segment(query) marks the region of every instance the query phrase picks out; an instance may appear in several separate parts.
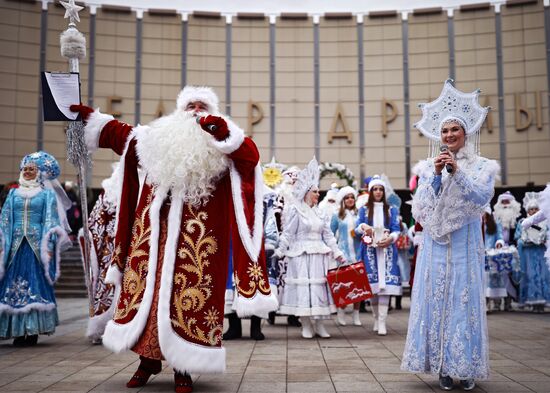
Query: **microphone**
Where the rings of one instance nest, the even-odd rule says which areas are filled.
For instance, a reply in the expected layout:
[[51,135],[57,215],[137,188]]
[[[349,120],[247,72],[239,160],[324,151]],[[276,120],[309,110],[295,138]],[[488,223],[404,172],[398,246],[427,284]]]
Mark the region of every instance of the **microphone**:
[[[212,133],[216,132],[218,127],[214,124],[206,124],[205,126],[208,130],[211,134]],[[197,116],[196,118],[196,122],[200,125],[201,119],[205,119],[207,117],[201,117]]]
[[[453,167],[451,164],[447,163],[445,166],[446,170],[449,174],[453,172]],[[440,146],[440,152],[448,152],[448,146],[444,144]]]

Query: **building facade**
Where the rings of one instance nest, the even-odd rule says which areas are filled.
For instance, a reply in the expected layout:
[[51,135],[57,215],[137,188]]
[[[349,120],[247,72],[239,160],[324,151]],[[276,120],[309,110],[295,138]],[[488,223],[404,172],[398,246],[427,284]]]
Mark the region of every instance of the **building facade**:
[[[503,186],[543,185],[550,180],[549,74],[550,62],[550,5],[548,1],[510,0],[504,3],[470,3],[447,8],[393,9],[364,12],[325,12],[313,15],[299,12],[261,13],[239,12],[225,13],[197,10],[186,12],[169,9],[143,9],[108,5],[88,6],[80,14],[79,30],[87,37],[87,57],[81,63],[82,101],[133,124],[146,123],[175,109],[175,98],[184,84],[211,85],[220,97],[220,108],[233,117],[255,139],[264,163],[274,158],[284,164],[304,166],[315,154],[320,161],[343,163],[359,178],[381,172],[389,176],[395,188],[405,188],[412,165],[427,156],[427,141],[412,125],[421,118],[417,104],[437,98],[446,78],[453,78],[458,89],[469,91],[481,88],[480,102],[493,108],[481,133],[481,154],[501,161]],[[43,123],[40,108],[39,70],[67,71],[67,62],[60,56],[59,35],[67,26],[63,7],[48,1],[0,1],[0,184],[17,179],[20,157],[41,148],[55,155],[62,164],[62,180],[74,180],[75,170],[66,162],[64,124],[59,122]],[[99,188],[101,180],[110,174],[110,163],[118,158],[108,150],[97,152],[90,185]],[[324,179],[324,188],[332,180]]]

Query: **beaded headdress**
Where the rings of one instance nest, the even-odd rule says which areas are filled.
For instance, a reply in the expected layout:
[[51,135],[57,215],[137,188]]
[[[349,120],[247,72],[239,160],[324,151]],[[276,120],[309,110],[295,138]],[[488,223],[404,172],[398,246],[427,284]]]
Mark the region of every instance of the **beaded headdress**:
[[303,200],[307,192],[313,187],[318,187],[319,183],[320,176],[319,165],[315,157],[308,163],[308,164],[305,168],[298,173],[296,181],[293,187],[293,193],[297,200],[299,201]]
[[451,122],[457,122],[463,127],[466,135],[466,144],[472,144],[475,150],[476,154],[479,154],[479,132],[491,107],[483,107],[479,104],[478,99],[481,90],[478,89],[471,93],[465,93],[455,88],[452,79],[447,79],[444,84],[443,90],[437,99],[429,103],[418,104],[422,111],[422,119],[413,125],[430,140],[430,156],[435,156],[439,154],[439,148],[441,144],[441,129],[444,124]]
[[32,164],[36,165],[40,172],[43,179],[46,180],[53,180],[57,178],[60,174],[60,168],[58,163],[56,159],[51,155],[43,151],[40,151],[26,155],[23,159],[20,164],[20,171],[27,165]]

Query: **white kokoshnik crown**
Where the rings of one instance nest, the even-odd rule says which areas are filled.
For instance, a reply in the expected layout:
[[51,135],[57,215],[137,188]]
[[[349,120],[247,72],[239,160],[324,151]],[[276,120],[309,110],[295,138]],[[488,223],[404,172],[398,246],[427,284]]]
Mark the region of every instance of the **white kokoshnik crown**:
[[[466,93],[454,88],[452,79],[447,79],[444,84],[443,90],[437,99],[429,103],[424,103],[418,104],[422,111],[422,119],[413,125],[425,136],[429,138],[432,150],[437,150],[430,152],[432,156],[439,154],[439,145],[441,141],[441,129],[444,124],[454,121],[460,124],[464,128],[467,142],[475,144],[475,152],[479,155],[479,132],[491,107],[483,107],[479,104],[478,99],[481,90],[478,89],[471,93]],[[467,138],[473,136],[475,138]]]
[[539,208],[539,193],[537,192],[526,192],[524,197],[523,200],[523,206],[526,211],[527,211],[532,208]]
[[313,187],[318,187],[319,183],[320,176],[319,165],[315,157],[313,158],[306,167],[298,173],[292,192],[298,201],[302,201],[309,190]]

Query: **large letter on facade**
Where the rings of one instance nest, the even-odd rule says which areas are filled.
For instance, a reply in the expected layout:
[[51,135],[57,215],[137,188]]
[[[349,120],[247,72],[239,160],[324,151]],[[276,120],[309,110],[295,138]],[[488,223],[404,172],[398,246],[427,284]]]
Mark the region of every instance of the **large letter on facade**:
[[[352,135],[346,120],[343,113],[343,110],[340,103],[338,103],[335,115],[333,119],[331,127],[328,134],[328,143],[332,143],[334,138],[340,138],[347,139],[347,143],[352,143]],[[339,132],[336,131],[337,126],[339,121],[341,122],[343,127],[343,131]]]
[[[386,137],[388,133],[388,124],[392,122],[396,119],[398,113],[397,108],[394,102],[383,99],[382,104],[382,131],[383,137]],[[392,110],[388,116],[387,108],[389,107]]]
[[253,126],[258,123],[262,120],[264,115],[263,110],[260,104],[249,99],[248,104],[248,128],[247,130],[249,138],[253,136]]
[[[522,106],[521,102],[521,98],[519,93],[515,93],[515,115],[516,131],[522,131],[527,129],[531,124],[532,119],[531,118],[531,114],[528,109]],[[524,122],[522,122],[522,113],[526,117]]]

